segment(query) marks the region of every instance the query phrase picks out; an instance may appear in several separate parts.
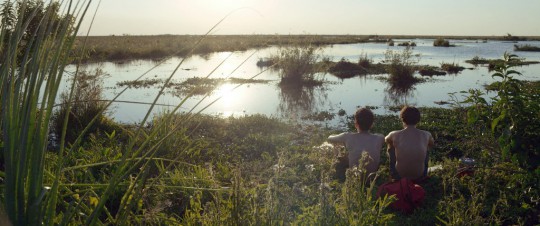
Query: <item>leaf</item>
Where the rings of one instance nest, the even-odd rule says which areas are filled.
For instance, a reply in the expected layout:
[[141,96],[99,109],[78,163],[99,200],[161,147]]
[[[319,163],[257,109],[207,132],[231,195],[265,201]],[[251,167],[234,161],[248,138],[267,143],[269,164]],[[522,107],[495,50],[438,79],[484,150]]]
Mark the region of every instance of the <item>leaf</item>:
[[492,78],[498,77],[503,78],[504,78],[504,75],[502,73],[498,72],[493,74],[492,73]]
[[477,112],[473,110],[469,110],[467,113],[467,120],[468,124],[472,124],[476,122],[477,120],[478,122],[478,116]]
[[506,71],[507,76],[508,75],[513,74],[522,75],[522,73],[514,70],[510,70]]
[[503,120],[506,116],[507,111],[508,110],[504,109],[499,116],[492,121],[491,126],[491,131],[494,132],[495,132],[495,129],[501,120]]

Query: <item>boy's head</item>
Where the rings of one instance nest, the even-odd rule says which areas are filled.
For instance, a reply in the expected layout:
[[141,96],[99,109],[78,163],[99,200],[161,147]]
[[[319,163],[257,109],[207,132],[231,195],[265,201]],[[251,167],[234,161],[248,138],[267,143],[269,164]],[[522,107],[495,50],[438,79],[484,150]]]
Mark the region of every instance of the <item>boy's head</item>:
[[404,106],[406,107],[403,107],[400,113],[400,117],[402,121],[405,125],[415,125],[420,122],[420,117],[421,119],[420,112],[417,108],[409,106]]
[[366,108],[361,108],[356,111],[355,116],[354,116],[357,127],[360,131],[368,131],[371,127],[373,125],[374,119],[374,115],[371,110],[370,110]]

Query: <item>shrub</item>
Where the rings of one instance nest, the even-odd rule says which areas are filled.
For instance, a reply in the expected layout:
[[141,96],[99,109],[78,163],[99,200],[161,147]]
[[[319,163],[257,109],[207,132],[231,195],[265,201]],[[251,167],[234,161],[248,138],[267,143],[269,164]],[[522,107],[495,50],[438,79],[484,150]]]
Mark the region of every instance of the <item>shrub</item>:
[[470,90],[464,103],[468,103],[472,105],[468,110],[469,122],[483,125],[488,128],[489,134],[497,140],[499,145],[499,150],[493,150],[500,153],[502,161],[512,161],[518,163],[523,167],[529,167],[534,169],[540,165],[540,144],[538,140],[540,124],[537,120],[530,120],[538,117],[538,113],[540,110],[540,102],[538,99],[538,83],[527,83],[514,78],[514,75],[522,75],[518,72],[511,69],[514,65],[514,61],[518,60],[517,56],[505,53],[503,63],[494,66],[495,72],[491,77],[501,79],[489,85],[490,89],[495,91],[497,95],[488,101],[484,98],[484,93],[478,90]]

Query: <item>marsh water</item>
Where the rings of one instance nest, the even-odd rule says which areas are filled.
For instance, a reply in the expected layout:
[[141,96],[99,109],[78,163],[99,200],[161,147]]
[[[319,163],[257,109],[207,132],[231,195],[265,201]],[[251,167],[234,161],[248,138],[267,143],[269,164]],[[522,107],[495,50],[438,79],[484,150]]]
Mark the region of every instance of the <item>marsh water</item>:
[[[178,67],[171,81],[178,83],[194,77],[225,78],[253,78],[269,81],[265,83],[237,84],[225,83],[219,86],[208,96],[191,96],[180,108],[181,112],[195,111],[224,116],[237,116],[255,114],[262,114],[289,119],[299,119],[311,113],[322,112],[336,113],[342,109],[348,114],[352,114],[358,106],[378,106],[374,113],[383,114],[392,114],[390,107],[406,104],[418,106],[440,106],[440,101],[449,101],[451,93],[477,88],[482,89],[484,85],[495,81],[486,66],[475,66],[464,62],[476,56],[488,59],[500,59],[505,52],[513,53],[529,61],[540,61],[540,52],[513,52],[514,44],[540,46],[540,42],[536,41],[514,43],[510,42],[473,40],[449,40],[457,47],[433,47],[433,39],[414,39],[412,40],[393,40],[397,43],[413,40],[417,45],[413,50],[414,54],[420,54],[419,64],[437,66],[443,63],[455,63],[467,68],[459,73],[442,76],[425,77],[425,82],[419,83],[408,89],[396,91],[383,79],[386,75],[357,76],[349,79],[341,79],[329,73],[316,75],[327,82],[322,86],[313,88],[282,89],[277,85],[280,80],[278,71],[259,67],[255,64],[259,59],[268,57],[278,51],[277,47],[239,52],[219,52],[204,56],[195,56],[184,59],[180,58],[169,59],[159,64],[154,61],[134,61],[120,64],[108,62],[84,65],[85,71],[100,68],[107,74],[104,78],[104,99],[111,99],[125,87],[116,86],[118,82],[134,80],[143,75],[142,80],[156,79],[165,80]],[[129,88],[118,98],[119,102],[114,104],[109,113],[115,120],[128,123],[140,121],[151,106],[143,103],[152,103],[159,91],[159,86],[150,86],[146,88]],[[355,63],[363,53],[375,63],[384,61],[384,54],[388,49],[400,51],[405,47],[389,46],[385,43],[362,43],[360,44],[342,44],[323,47],[321,53],[333,61],[345,59]],[[157,113],[171,109],[182,101],[185,97],[166,89],[158,101],[159,105],[152,113]],[[540,63],[514,68],[523,73],[519,78],[525,80],[540,80]],[[416,72],[415,76],[423,77]],[[463,98],[458,93],[457,98]]]

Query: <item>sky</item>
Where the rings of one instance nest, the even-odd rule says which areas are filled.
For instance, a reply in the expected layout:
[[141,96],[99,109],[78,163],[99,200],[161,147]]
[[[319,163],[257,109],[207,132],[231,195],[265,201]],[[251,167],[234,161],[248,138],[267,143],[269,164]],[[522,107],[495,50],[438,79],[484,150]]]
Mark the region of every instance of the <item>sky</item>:
[[[213,26],[218,25],[210,34],[341,34],[364,35],[458,35],[499,36],[509,34],[516,36],[540,36],[540,0],[408,0],[237,0],[101,0],[94,22],[90,30],[90,35],[148,35],[171,34],[206,34]],[[89,26],[88,22],[83,26],[84,34]],[[98,1],[94,1],[93,5],[95,10]]]

